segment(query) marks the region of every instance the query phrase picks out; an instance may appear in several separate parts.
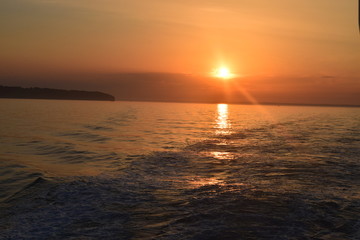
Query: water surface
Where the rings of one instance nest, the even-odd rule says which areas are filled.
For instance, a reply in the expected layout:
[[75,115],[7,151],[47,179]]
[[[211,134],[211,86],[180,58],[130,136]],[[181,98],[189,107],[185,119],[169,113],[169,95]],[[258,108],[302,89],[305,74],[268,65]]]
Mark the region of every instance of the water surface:
[[0,225],[0,239],[96,239],[101,238],[114,239],[360,239],[360,177],[360,108],[269,106],[125,102],[22,100],[0,99],[0,196],[1,202]]

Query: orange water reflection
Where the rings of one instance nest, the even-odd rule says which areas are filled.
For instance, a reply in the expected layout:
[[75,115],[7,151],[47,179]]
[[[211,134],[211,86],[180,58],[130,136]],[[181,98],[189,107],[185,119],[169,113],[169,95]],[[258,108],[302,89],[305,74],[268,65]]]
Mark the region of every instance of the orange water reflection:
[[198,177],[193,179],[189,182],[195,187],[201,187],[207,185],[223,185],[225,184],[223,180],[216,178],[217,177],[203,178]]
[[[215,134],[218,135],[227,135],[231,133],[231,124],[229,118],[229,113],[228,104],[218,104],[217,107],[217,116],[215,120],[216,126]],[[224,160],[233,158],[232,154],[226,151],[213,151],[209,153],[211,156],[216,158],[217,159],[222,159]],[[226,141],[222,141],[217,144],[219,146],[223,146],[225,149],[228,144]]]
[[219,159],[225,160],[234,159],[234,155],[233,153],[227,152],[214,151],[210,153],[212,154],[211,155],[216,158]]
[[217,107],[216,130],[216,134],[229,134],[230,132],[231,124],[229,120],[228,104],[218,104]]
[[228,191],[239,190],[239,186],[246,185],[243,183],[229,183],[225,180],[231,178],[226,171],[227,167],[226,166],[228,161],[234,160],[236,156],[234,152],[228,149],[229,143],[229,139],[220,137],[226,135],[230,135],[232,132],[232,126],[229,117],[229,108],[228,104],[217,104],[217,113],[215,119],[215,135],[220,136],[216,140],[214,144],[214,149],[210,148],[206,153],[206,155],[210,156],[215,166],[219,167],[220,166],[224,166],[224,172],[220,171],[212,176],[205,177],[203,176],[197,176],[189,179],[188,182],[190,185],[190,187],[199,188],[205,186],[218,186],[222,187],[223,191]]
[[199,188],[205,186],[214,186],[227,187],[227,189],[223,189],[223,191],[228,191],[239,190],[239,187],[244,186],[246,186],[246,184],[237,182],[238,183],[230,183],[230,184],[225,181],[225,176],[219,177],[221,176],[216,177],[216,176],[212,177],[196,177],[189,180],[188,183],[190,183],[189,187],[192,188]]

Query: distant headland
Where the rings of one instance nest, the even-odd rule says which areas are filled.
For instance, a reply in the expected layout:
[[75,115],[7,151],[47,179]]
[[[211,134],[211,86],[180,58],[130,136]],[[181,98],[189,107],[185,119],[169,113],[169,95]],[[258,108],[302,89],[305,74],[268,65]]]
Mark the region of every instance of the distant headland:
[[36,88],[38,87],[30,88],[14,87],[4,86],[0,86],[0,98],[6,98],[29,99],[46,99],[69,100],[85,100],[108,101],[115,101],[115,97],[111,95],[104,93],[96,91],[91,91],[69,90],[56,89],[44,88]]

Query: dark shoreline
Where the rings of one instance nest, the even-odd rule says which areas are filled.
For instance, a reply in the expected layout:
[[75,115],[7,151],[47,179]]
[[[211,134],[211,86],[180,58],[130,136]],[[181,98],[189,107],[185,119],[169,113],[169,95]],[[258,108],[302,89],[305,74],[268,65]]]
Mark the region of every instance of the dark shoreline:
[[115,101],[115,97],[111,95],[102,92],[96,91],[67,90],[60,89],[42,88],[26,88],[18,87],[0,86],[0,98],[23,99],[42,99],[65,100],[85,100],[108,101]]

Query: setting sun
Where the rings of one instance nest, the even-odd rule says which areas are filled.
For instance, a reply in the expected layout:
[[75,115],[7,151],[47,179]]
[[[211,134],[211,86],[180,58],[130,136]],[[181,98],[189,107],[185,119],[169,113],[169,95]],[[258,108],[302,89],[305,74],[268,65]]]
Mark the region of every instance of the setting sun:
[[227,67],[220,67],[216,69],[215,69],[213,73],[213,76],[218,78],[227,79],[234,77],[234,73],[233,75]]

